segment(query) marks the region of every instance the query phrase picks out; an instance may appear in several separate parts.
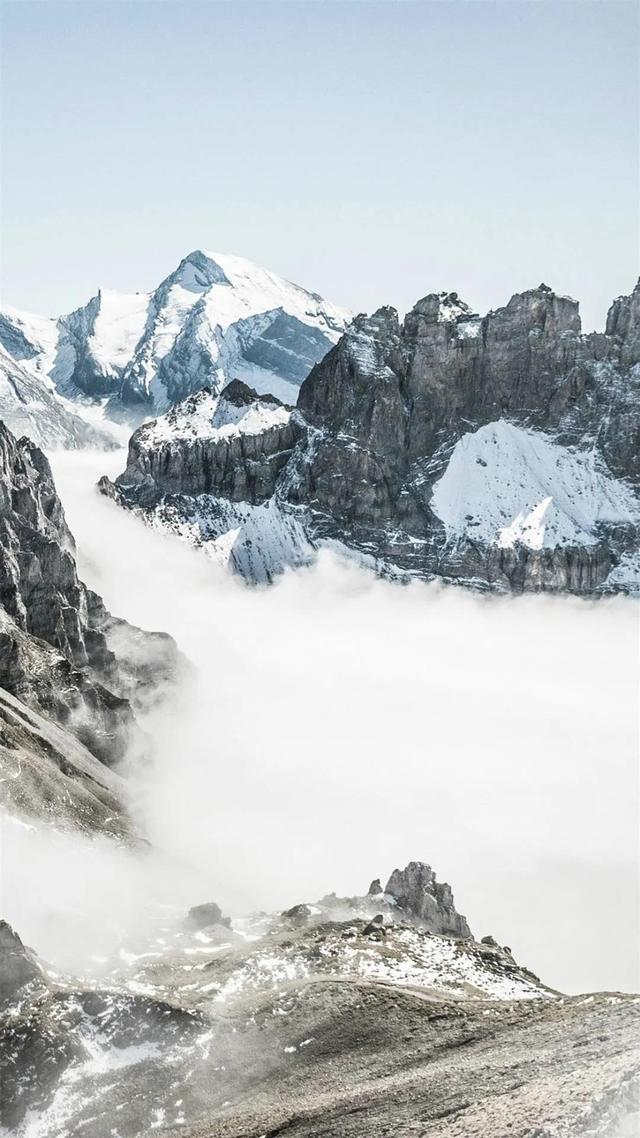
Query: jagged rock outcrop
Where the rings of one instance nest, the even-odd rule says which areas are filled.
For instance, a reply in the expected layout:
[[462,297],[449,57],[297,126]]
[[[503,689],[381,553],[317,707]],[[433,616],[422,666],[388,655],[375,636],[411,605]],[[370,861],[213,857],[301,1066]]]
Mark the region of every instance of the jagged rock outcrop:
[[117,684],[117,666],[103,630],[110,619],[100,599],[82,585],[77,576],[73,543],[45,456],[27,439],[16,440],[0,422],[0,685],[13,695],[65,725],[75,718],[86,721],[80,729],[93,739],[93,749],[105,758],[120,756],[133,718],[128,700],[113,689]]
[[188,398],[163,417],[136,430],[130,441],[126,471],[112,483],[105,477],[98,482],[101,491],[158,526],[188,537],[195,544],[206,544],[209,552],[253,582],[270,581],[284,564],[307,564],[314,550],[302,525],[291,510],[280,507],[277,487],[298,442],[305,436],[305,426],[297,413],[270,394],[260,395],[239,381],[233,381],[218,395],[208,388]]
[[[356,320],[335,349],[313,370],[300,392],[299,409],[315,429],[312,445],[299,455],[290,481],[292,501],[309,505],[320,528],[404,568],[512,588],[548,588],[590,593],[599,587],[627,550],[637,547],[640,416],[640,376],[634,369],[639,290],[614,304],[605,335],[581,335],[577,303],[543,286],[512,298],[506,306],[480,320],[440,295],[420,300],[401,326],[391,308]],[[450,497],[470,501],[468,513],[455,519],[434,500],[434,490],[452,462],[487,425],[503,423],[513,428],[510,449],[504,442],[501,464],[474,453],[469,464],[459,463]],[[521,512],[527,517],[548,498],[572,520],[574,532],[560,536],[549,533],[548,519],[513,537],[504,533]],[[594,466],[584,471],[586,496],[600,479],[590,511],[584,508],[580,472],[576,470],[572,485],[558,485],[554,467],[564,458],[578,461],[595,452]],[[489,535],[482,532],[482,513],[500,498],[504,522]],[[478,514],[473,511],[472,483],[482,474],[479,465],[493,475]],[[530,489],[521,473],[531,471],[540,440],[550,446],[546,470],[535,468]]]
[[323,898],[317,904],[319,911],[333,915],[350,911],[379,923],[392,922],[403,922],[437,935],[449,936],[458,939],[472,939],[472,934],[465,917],[457,912],[451,888],[448,884],[438,882],[435,873],[427,863],[414,861],[409,863],[404,869],[394,869],[383,890],[380,878],[372,880],[366,895],[356,897],[340,898],[333,894]]
[[200,930],[216,926],[223,926],[228,928],[230,925],[230,918],[224,917],[221,908],[214,902],[206,902],[189,909],[186,921],[188,927],[196,930]]
[[23,996],[23,989],[28,985],[38,984],[42,978],[42,971],[34,954],[24,946],[20,938],[6,921],[0,919],[0,1009]]
[[420,862],[410,862],[404,870],[394,870],[385,886],[384,895],[393,899],[398,907],[407,917],[434,932],[466,938],[472,936],[466,918],[456,912],[451,887],[446,883],[438,883],[435,874],[428,864]]
[[[287,440],[288,459],[273,466],[276,479],[264,481],[263,494],[272,486],[272,512],[259,517],[263,526],[293,524],[303,536],[287,550],[286,541],[277,548],[281,560],[262,570],[262,580],[288,564],[299,564],[325,541],[346,548],[386,573],[434,577],[501,591],[565,591],[585,595],[640,588],[640,283],[631,295],[614,301],[604,333],[582,335],[577,303],[543,285],[513,297],[506,306],[480,318],[454,293],[428,295],[401,322],[392,307],[356,319],[303,383],[294,416],[295,437]],[[181,486],[187,498],[167,511],[163,493],[194,451],[185,438],[183,415],[198,415],[182,404],[180,433],[161,419],[139,441],[146,454],[135,449],[119,482],[126,505],[147,509],[151,520],[192,537],[193,527],[179,521],[198,512],[201,492],[195,471]],[[221,543],[225,524],[245,525],[237,509],[230,518],[224,503],[255,500],[246,484],[247,457],[241,447],[221,449],[225,471],[212,482],[219,520],[212,539]],[[269,456],[273,438],[268,429],[251,439],[251,457]],[[134,485],[141,469],[150,471],[144,491]],[[162,469],[153,453],[157,438],[162,438]],[[208,477],[203,458],[200,480]]]
[[209,495],[235,502],[246,502],[256,505],[272,497],[279,477],[304,431],[291,410],[272,395],[260,395],[236,379],[227,386],[218,398],[209,387],[201,390],[170,411],[164,419],[141,426],[130,439],[126,473],[116,483],[125,492],[133,486],[137,500],[154,505],[166,495]]
[[[109,615],[101,599],[78,579],[74,546],[52,478],[50,465],[40,450],[26,438],[16,440],[0,422],[0,688],[4,689],[0,734],[6,779],[15,777],[16,748],[24,750],[29,788],[4,786],[11,801],[35,802],[38,783],[43,795],[42,810],[57,786],[64,800],[62,773],[92,783],[96,824],[101,814],[96,801],[115,799],[114,787],[96,781],[85,749],[102,763],[113,764],[123,755],[135,729],[134,707],[148,704],[177,671],[180,662],[174,644],[166,634],[146,634]],[[46,721],[52,721],[82,743],[65,758],[65,734],[47,732]],[[53,765],[48,773],[42,766],[45,756]]]
[[[631,1138],[637,1116],[639,1007],[637,997],[618,993],[560,997],[497,945],[432,933],[397,905],[389,905],[393,916],[367,915],[373,896],[341,900],[331,894],[321,902],[278,913],[233,918],[238,933],[216,924],[203,928],[167,914],[155,935],[124,945],[109,963],[109,988],[85,978],[80,986],[43,968],[36,987],[24,984],[0,1021],[0,1057],[5,1063],[1,1122],[16,1128],[25,1117],[43,1133],[81,1133],[88,1138],[110,1138],[115,1117],[119,1134],[142,1137],[161,1127],[167,1135],[187,1132],[216,1138],[285,1133],[305,1138],[365,1138],[386,1132],[404,1138],[420,1133],[455,1138],[471,1134],[491,1138],[531,1138],[531,1134]],[[422,863],[390,875],[400,897],[421,912],[434,881]]]

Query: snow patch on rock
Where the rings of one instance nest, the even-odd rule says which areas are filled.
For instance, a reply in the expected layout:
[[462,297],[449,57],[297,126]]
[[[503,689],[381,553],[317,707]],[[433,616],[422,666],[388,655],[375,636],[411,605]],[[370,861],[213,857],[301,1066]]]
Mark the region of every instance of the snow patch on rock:
[[434,485],[430,506],[445,526],[450,538],[467,537],[485,544],[508,548],[521,545],[533,550],[579,545],[590,546],[597,544],[597,528],[600,523],[635,524],[640,520],[640,504],[631,487],[607,473],[595,454],[559,445],[540,433],[500,420],[463,436],[456,445],[443,475]]
[[225,499],[203,494],[193,498],[184,496],[167,498],[151,511],[145,513],[145,519],[153,528],[174,534],[191,544],[201,548],[215,564],[258,584],[269,583],[286,569],[309,565],[315,554],[315,550],[301,522],[294,513],[285,509],[274,499],[255,505],[245,502],[233,503]]
[[203,390],[191,399],[179,405],[144,427],[145,444],[152,445],[170,440],[217,439],[231,438],[242,434],[257,435],[270,428],[285,425],[291,417],[291,409],[266,398],[238,405],[209,390]]
[[640,597],[640,549],[636,551],[624,554],[618,565],[611,570],[602,588],[603,592],[622,590],[630,595]]

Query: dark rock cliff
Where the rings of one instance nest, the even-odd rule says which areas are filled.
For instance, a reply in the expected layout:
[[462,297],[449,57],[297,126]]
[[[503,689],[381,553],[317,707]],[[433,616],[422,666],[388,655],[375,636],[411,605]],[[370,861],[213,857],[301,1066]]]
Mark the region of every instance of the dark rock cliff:
[[[349,451],[341,460],[357,472],[364,461],[344,444],[353,440],[379,468],[380,492],[388,508],[394,507],[413,464],[436,452],[441,443],[481,425],[505,417],[544,430],[556,430],[565,443],[578,442],[585,436],[595,436],[614,475],[638,478],[640,430],[640,377],[627,374],[640,357],[640,281],[631,297],[622,297],[611,306],[605,335],[581,335],[578,303],[543,286],[512,297],[506,306],[480,319],[449,294],[431,295],[418,302],[401,325],[394,309],[383,308],[371,317],[360,316],[302,385],[298,405],[306,420],[329,435],[317,449],[309,474],[319,506],[334,507],[334,493],[324,480],[322,456],[325,447]],[[380,507],[372,503],[369,491],[355,482],[343,507],[347,516],[379,519]],[[615,420],[606,422],[601,412],[606,399]]]
[[[117,481],[116,494],[126,506],[153,510],[166,495],[212,496],[225,503],[275,501],[279,525],[287,512],[303,527],[311,547],[330,539],[372,559],[380,571],[440,578],[502,591],[547,590],[586,594],[634,588],[640,577],[640,283],[631,294],[612,303],[604,333],[581,334],[578,304],[543,285],[513,297],[506,306],[480,318],[454,293],[431,294],[418,302],[402,323],[392,307],[358,317],[302,384],[297,407],[285,426],[260,428],[231,438],[214,431],[208,438],[189,437],[183,422],[200,414],[197,398],[176,408],[177,432],[171,416],[138,430],[131,442],[127,469]],[[454,467],[443,512],[434,500],[435,487]],[[238,398],[259,399],[240,385],[232,385]]]
[[[144,633],[111,616],[100,598],[78,579],[74,545],[53,481],[50,466],[42,452],[26,438],[17,440],[0,421],[0,686],[14,698],[72,733],[97,758],[110,765],[123,755],[135,726],[135,709],[154,699],[154,691],[173,676],[180,664],[172,639],[163,634]],[[0,742],[9,742],[9,726],[4,725]],[[11,747],[15,747],[16,722],[12,722]],[[41,745],[54,749],[49,739]]]
[[[245,501],[254,504],[264,501],[274,494],[278,479],[304,431],[303,425],[291,416],[256,433],[241,431],[224,435],[212,433],[201,436],[195,431],[178,439],[175,435],[181,424],[200,415],[203,407],[212,403],[212,390],[204,388],[167,413],[165,437],[158,439],[154,423],[141,426],[130,438],[126,474],[117,480],[119,486],[135,487],[137,497],[148,503],[159,500],[164,494],[215,495],[233,502]],[[224,388],[223,398],[228,411],[247,409],[257,405],[267,411],[284,406],[272,395],[261,396],[237,379]]]
[[591,545],[546,549],[488,547],[468,533],[452,541],[431,509],[431,492],[459,439],[488,423],[504,420],[543,434],[561,446],[595,451],[607,472],[637,488],[640,475],[640,284],[631,295],[613,302],[604,334],[581,335],[577,303],[543,286],[513,297],[506,306],[479,319],[453,294],[432,295],[420,300],[401,325],[393,309],[382,309],[371,317],[358,317],[339,342],[312,371],[300,390],[299,409],[315,430],[309,445],[297,455],[289,477],[289,499],[312,509],[316,529],[408,570],[512,589],[545,589],[589,593],[597,589],[626,551],[637,549],[637,527],[613,529]]

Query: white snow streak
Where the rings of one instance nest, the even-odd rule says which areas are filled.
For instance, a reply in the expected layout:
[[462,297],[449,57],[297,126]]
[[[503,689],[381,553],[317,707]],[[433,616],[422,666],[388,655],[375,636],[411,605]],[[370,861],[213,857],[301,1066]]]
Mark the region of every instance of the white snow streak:
[[486,544],[495,544],[507,549],[519,544],[534,550],[577,545],[596,545],[598,523],[636,523],[640,517],[640,503],[629,486],[611,476],[603,467],[593,452],[581,452],[552,442],[542,434],[499,420],[466,435],[457,443],[444,474],[434,485],[431,506],[453,538],[465,536]]

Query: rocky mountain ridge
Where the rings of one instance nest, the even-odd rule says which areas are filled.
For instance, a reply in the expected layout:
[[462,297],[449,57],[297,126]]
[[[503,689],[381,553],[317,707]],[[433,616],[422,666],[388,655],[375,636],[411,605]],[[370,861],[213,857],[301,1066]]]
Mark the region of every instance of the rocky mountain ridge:
[[[402,324],[392,308],[357,317],[301,386],[297,407],[290,415],[287,443],[277,447],[276,478],[264,481],[259,513],[251,493],[240,490],[275,445],[256,413],[240,447],[230,451],[217,434],[224,454],[225,478],[201,474],[191,441],[161,420],[132,436],[127,467],[110,492],[153,522],[205,545],[251,579],[269,579],[286,565],[305,563],[322,543],[336,544],[388,574],[436,578],[502,591],[547,590],[592,595],[602,591],[634,591],[640,584],[640,283],[632,294],[613,302],[604,333],[581,334],[578,303],[543,286],[513,297],[505,307],[480,318],[453,294],[430,295],[418,302]],[[208,452],[214,444],[214,409],[203,427],[203,404],[181,405],[178,420],[193,418],[193,434],[206,435]],[[242,398],[258,407],[263,397],[245,388]],[[264,550],[263,559],[246,557],[247,544]],[[218,432],[225,427],[218,409]]]
[[99,828],[106,814],[99,804],[102,797],[113,807],[117,780],[100,770],[103,765],[111,766],[123,756],[135,730],[135,709],[153,702],[179,668],[179,657],[171,638],[161,633],[144,633],[109,614],[100,598],[78,579],[75,548],[45,455],[27,438],[17,440],[0,422],[0,688],[4,689],[0,714],[0,752],[4,776],[3,795],[24,808],[67,815],[72,801],[79,794],[83,822],[89,826],[93,815]]
[[105,431],[86,422],[102,406],[108,418],[135,422],[163,411],[206,385],[218,391],[233,377],[243,378],[262,391],[271,391],[295,403],[301,381],[338,338],[350,317],[348,312],[244,259],[195,249],[150,293],[123,294],[102,289],[85,305],[71,313],[50,320],[8,308],[0,313],[0,407],[0,417],[41,445],[89,446],[114,444]]
[[449,1136],[478,1133],[495,1138],[536,1134],[566,1138],[632,1135],[640,1064],[637,1052],[638,999],[616,993],[567,998],[548,989],[488,936],[483,943],[431,931],[435,877],[428,866],[415,862],[389,876],[391,912],[375,914],[377,892],[343,900],[332,894],[312,905],[300,904],[280,914],[224,918],[215,903],[198,906],[186,917],[164,915],[146,942],[124,947],[97,982],[61,976],[27,949],[9,926],[0,924],[0,966],[5,977],[0,1018],[0,1050],[6,1063],[1,1121],[22,1138],[34,1124],[47,1134],[82,1133],[88,1138],[112,1138],[113,1132],[133,1138],[155,1132],[216,1138],[283,1133],[344,1138],[388,1132],[399,1138],[419,1133]]

